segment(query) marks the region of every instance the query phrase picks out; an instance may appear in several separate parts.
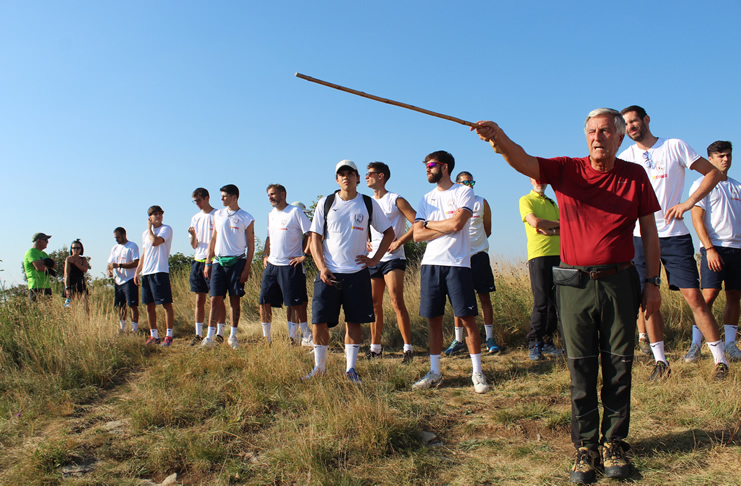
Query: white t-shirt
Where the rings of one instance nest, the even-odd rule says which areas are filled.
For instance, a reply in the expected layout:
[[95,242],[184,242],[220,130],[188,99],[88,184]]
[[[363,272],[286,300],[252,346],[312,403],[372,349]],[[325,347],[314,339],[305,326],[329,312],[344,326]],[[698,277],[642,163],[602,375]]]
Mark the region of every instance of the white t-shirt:
[[[704,224],[713,246],[736,248],[741,249],[741,183],[729,177],[726,181],[719,182],[707,196],[699,201],[696,206],[705,210]],[[690,191],[690,196],[698,189],[704,178],[703,176],[692,184]]]
[[[128,241],[124,244],[115,244],[111,250],[107,263],[114,263],[127,264],[139,259],[139,248],[133,241]],[[114,270],[114,280],[117,285],[121,285],[132,279],[135,274],[136,268],[118,268]]]
[[[355,273],[363,269],[364,265],[355,261],[358,256],[367,254],[366,244],[368,237],[368,213],[363,199],[363,195],[359,193],[351,201],[344,201],[337,192],[326,220],[327,224],[327,232],[323,242],[324,260],[327,267],[332,273]],[[373,206],[373,213],[371,226],[381,233],[392,226],[377,202],[371,198]],[[319,235],[323,235],[325,218],[324,209],[326,197],[317,202],[310,231]]]
[[194,260],[204,261],[207,258],[208,248],[212,235],[213,229],[213,216],[217,209],[213,209],[210,213],[199,212],[192,217],[190,226],[195,229],[195,235],[198,243],[195,249]]
[[[469,187],[454,183],[448,190],[440,191],[436,188],[429,192],[420,200],[415,221],[441,221],[453,217],[457,210],[462,209],[472,212],[475,201],[473,190]],[[467,223],[460,231],[442,236],[428,242],[422,261],[422,265],[433,265],[459,267],[470,267],[470,259],[471,253],[469,228]]]
[[277,266],[287,266],[292,258],[303,256],[303,235],[310,230],[311,223],[306,215],[299,207],[288,205],[281,211],[274,207],[268,215],[268,233],[270,246],[269,251],[268,262]]
[[488,252],[489,248],[489,245],[484,226],[484,198],[475,194],[475,199],[472,216],[469,222],[469,230],[471,250],[471,255],[474,255],[480,252]]
[[214,227],[217,233],[217,237],[215,245],[215,256],[222,257],[229,257],[246,255],[247,245],[246,229],[254,222],[254,218],[248,213],[241,208],[235,211],[225,208],[216,211],[214,215]]
[[149,231],[144,231],[142,238],[143,243],[142,247],[144,256],[143,258],[141,275],[148,275],[158,273],[169,273],[169,257],[173,239],[173,231],[170,226],[163,224],[157,228],[152,228],[154,235],[163,238],[164,242],[157,246],[152,246],[149,236]]
[[[680,236],[690,234],[683,220],[673,219],[668,225],[664,218],[665,211],[682,202],[682,194],[684,189],[685,173],[685,168],[689,168],[701,157],[691,147],[682,140],[659,138],[654,145],[645,152],[634,144],[620,154],[618,158],[641,165],[646,170],[661,208],[655,215],[656,223],[659,237]],[[640,236],[640,227],[637,221],[633,236]]]
[[[404,235],[406,231],[406,225],[407,219],[397,206],[397,201],[399,195],[388,191],[384,196],[375,200],[386,216],[390,223],[395,233],[395,239],[398,239]],[[383,233],[377,231],[371,226],[371,238],[372,250],[368,253],[371,257],[375,254],[383,238]],[[398,259],[405,259],[405,254],[403,244],[392,253],[385,252],[380,262],[383,262]]]

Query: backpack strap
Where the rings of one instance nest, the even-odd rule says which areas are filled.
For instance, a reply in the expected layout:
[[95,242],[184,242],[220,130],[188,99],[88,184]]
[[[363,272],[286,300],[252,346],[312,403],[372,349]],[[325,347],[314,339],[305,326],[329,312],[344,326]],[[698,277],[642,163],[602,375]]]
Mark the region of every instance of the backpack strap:
[[368,233],[368,241],[372,240],[371,233],[371,224],[373,212],[373,206],[371,197],[364,194],[362,194],[363,198],[368,214],[368,225],[367,229]]
[[[330,210],[335,200],[336,195],[339,189],[332,194],[328,195],[325,200],[324,207],[324,214],[325,218],[323,232],[323,236],[326,237],[327,231],[327,218]],[[372,198],[362,193],[364,203],[369,216],[368,223],[368,229],[367,227],[369,241],[371,238],[370,226],[372,219],[373,209]]]
[[327,218],[330,210],[334,202],[336,195],[339,191],[335,191],[335,192],[327,196],[325,200],[324,207],[324,216],[325,218],[323,230],[323,238],[326,238],[327,232]]

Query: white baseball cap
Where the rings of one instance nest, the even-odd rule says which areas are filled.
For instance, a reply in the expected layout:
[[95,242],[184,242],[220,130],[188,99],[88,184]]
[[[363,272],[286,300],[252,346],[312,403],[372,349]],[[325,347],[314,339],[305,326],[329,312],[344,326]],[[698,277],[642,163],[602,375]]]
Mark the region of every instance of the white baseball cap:
[[336,174],[344,167],[348,167],[355,171],[357,173],[359,173],[358,169],[356,165],[353,161],[345,159],[337,163],[335,172]]
[[306,207],[303,203],[299,201],[296,201],[290,204],[293,206],[295,206],[299,208],[303,211],[306,211]]

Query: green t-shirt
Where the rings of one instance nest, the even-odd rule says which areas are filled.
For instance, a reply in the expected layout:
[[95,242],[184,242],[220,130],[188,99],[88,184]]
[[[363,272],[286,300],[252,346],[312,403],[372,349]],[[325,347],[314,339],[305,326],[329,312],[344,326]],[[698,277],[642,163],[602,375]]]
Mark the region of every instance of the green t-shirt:
[[28,289],[40,289],[51,288],[51,286],[48,274],[44,271],[39,271],[35,269],[32,262],[48,258],[48,255],[44,252],[35,248],[31,248],[25,253],[24,260],[24,267],[28,282]]
[[525,226],[527,237],[528,260],[539,257],[550,256],[558,256],[560,253],[560,237],[542,235],[526,221],[526,216],[532,213],[538,218],[555,221],[559,221],[559,211],[554,201],[532,190],[528,195],[522,197],[519,204],[521,216]]

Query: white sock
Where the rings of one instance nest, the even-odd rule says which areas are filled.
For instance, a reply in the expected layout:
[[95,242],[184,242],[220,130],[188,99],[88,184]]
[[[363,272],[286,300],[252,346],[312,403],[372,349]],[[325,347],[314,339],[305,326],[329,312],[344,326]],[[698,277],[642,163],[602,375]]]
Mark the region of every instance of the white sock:
[[487,340],[493,338],[493,324],[485,324],[484,326]]
[[157,329],[150,329],[150,330],[151,337],[155,337],[153,338],[157,339],[159,338],[158,331]]
[[207,335],[207,339],[213,340],[216,334],[218,328],[209,326],[208,328]]
[[[120,320],[120,328],[123,332],[125,330],[126,326],[126,321],[124,320]],[[728,334],[726,331],[726,335]]]
[[658,342],[650,344],[652,352],[654,356],[656,362],[663,361],[661,362],[667,363],[665,355],[664,346],[664,341],[660,341]]
[[639,333],[639,340],[644,341],[648,341],[648,337],[647,333]]
[[171,337],[171,339],[174,335],[174,329],[172,328],[168,328],[166,331],[166,337]]
[[269,323],[263,322],[262,325],[263,335],[268,341],[272,341],[271,334],[271,323]]
[[345,344],[346,364],[346,372],[355,367],[359,351],[360,345],[356,344]]
[[693,325],[692,332],[692,343],[701,346],[703,338],[702,332],[699,329],[696,325]]
[[289,337],[294,339],[297,330],[298,328],[298,324],[293,322],[288,322]]
[[230,337],[236,337],[238,329],[238,327],[232,326],[230,330]]
[[225,323],[217,323],[217,334],[223,336],[223,330],[225,326]]
[[326,370],[326,360],[328,348],[328,345],[322,345],[314,344],[314,350],[315,366],[322,370]]
[[301,331],[303,336],[310,336],[311,334],[311,332],[308,326],[307,322],[302,322],[300,323]]
[[472,363],[473,369],[473,373],[482,373],[482,368],[481,355],[480,353],[478,354],[472,354],[470,355]]
[[196,334],[199,336],[202,336],[203,332],[203,323],[201,322],[196,322],[195,325],[196,330]]
[[436,374],[440,374],[441,372],[441,364],[440,366],[441,355],[430,355],[430,357],[431,371]]
[[133,322],[132,320],[132,331],[135,332],[138,330],[138,322]]
[[462,342],[464,341],[463,332],[464,332],[464,328],[462,327],[455,327],[455,340]]
[[725,343],[726,345],[737,340],[737,325],[729,325],[725,324],[724,326],[725,334]]
[[413,351],[413,347],[412,344],[404,344],[403,347],[403,352],[412,351]]
[[727,365],[729,364],[724,355],[725,348],[722,339],[713,343],[707,342],[708,346],[714,358],[716,365],[720,363],[724,363]]
[[380,344],[370,344],[370,351],[374,353],[381,353],[382,351],[382,345]]

